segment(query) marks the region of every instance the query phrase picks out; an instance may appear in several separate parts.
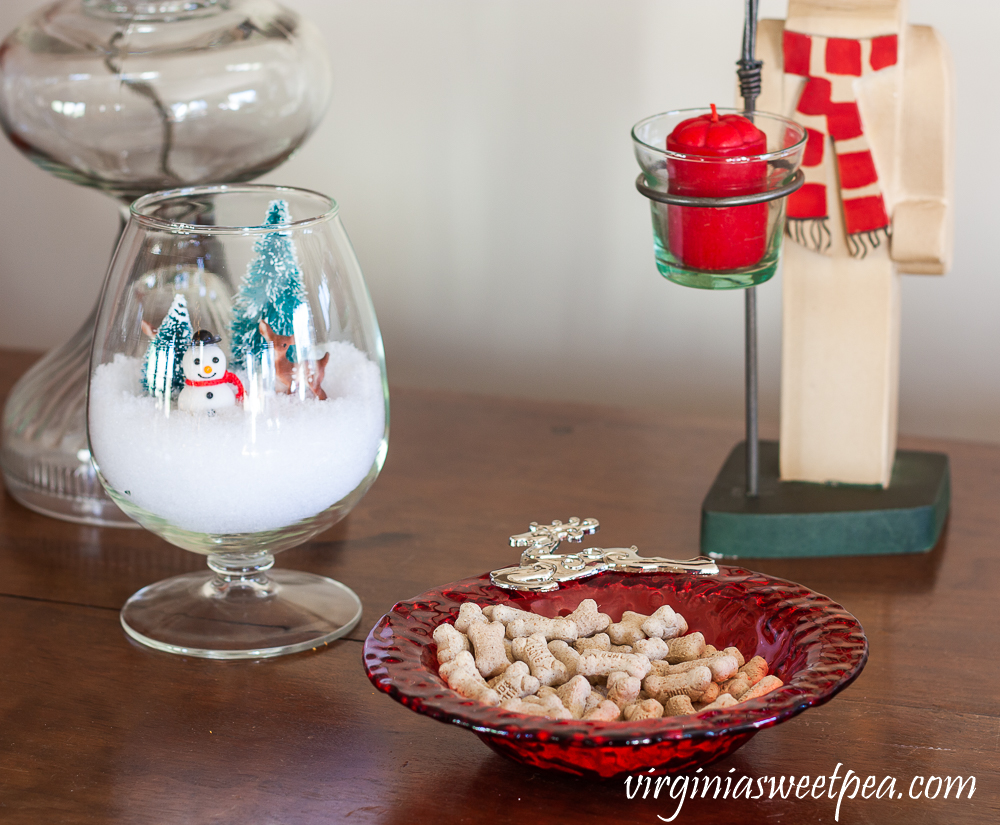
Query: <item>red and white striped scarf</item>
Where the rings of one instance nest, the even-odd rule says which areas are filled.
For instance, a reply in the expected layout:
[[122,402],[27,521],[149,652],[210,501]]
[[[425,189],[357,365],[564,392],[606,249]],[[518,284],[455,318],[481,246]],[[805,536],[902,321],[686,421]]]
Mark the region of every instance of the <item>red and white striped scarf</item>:
[[828,225],[826,136],[833,138],[847,240],[852,257],[862,258],[890,236],[890,224],[869,144],[864,132],[855,95],[854,79],[897,64],[899,40],[895,34],[866,39],[825,38],[785,30],[783,38],[784,73],[807,77],[797,105],[795,119],[807,129],[807,141],[802,164],[807,183],[789,197],[786,232],[794,240],[818,252],[829,254],[832,240]]

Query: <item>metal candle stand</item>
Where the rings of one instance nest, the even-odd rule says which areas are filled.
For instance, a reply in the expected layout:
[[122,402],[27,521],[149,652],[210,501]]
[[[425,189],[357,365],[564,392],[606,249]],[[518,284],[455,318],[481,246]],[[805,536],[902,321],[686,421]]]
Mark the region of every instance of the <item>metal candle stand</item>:
[[[745,445],[736,445],[702,504],[701,550],[713,558],[819,556],[927,552],[941,536],[950,504],[950,471],[946,454],[898,450],[889,487],[781,482],[777,442],[760,443],[758,432],[758,380],[756,286],[745,287]],[[721,198],[685,196],[650,188],[641,173],[635,183],[639,192],[650,200],[678,206],[712,209],[749,205],[787,197],[804,185],[804,173],[800,170],[782,186],[769,191]],[[754,58],[758,10],[758,0],[747,0],[741,55],[737,71],[746,117],[752,120],[760,90],[762,62]],[[765,485],[761,485],[762,457]]]
[[[746,495],[753,498],[759,494],[758,375],[756,305],[756,286],[750,286],[745,289],[745,377],[746,443]],[[803,170],[798,170],[789,182],[779,187],[762,192],[726,197],[694,197],[660,191],[647,186],[641,173],[637,178],[635,186],[649,200],[680,206],[703,208],[724,208],[762,203],[789,196],[805,183]],[[747,0],[747,9],[743,35],[742,56],[738,63],[738,76],[744,104],[744,114],[752,121],[756,101],[761,89],[761,77],[762,61],[754,59],[758,8],[757,0]]]

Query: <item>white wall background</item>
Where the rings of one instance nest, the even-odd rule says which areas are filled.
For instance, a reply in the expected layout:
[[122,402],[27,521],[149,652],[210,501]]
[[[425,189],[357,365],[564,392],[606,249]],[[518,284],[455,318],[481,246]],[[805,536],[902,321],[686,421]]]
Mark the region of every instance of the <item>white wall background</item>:
[[[714,417],[739,417],[742,409],[742,295],[685,289],[663,281],[654,268],[647,202],[637,193],[629,130],[633,122],[660,110],[732,101],[743,2],[732,0],[284,0],[319,26],[329,45],[335,75],[334,100],[322,126],[300,153],[266,180],[318,189],[336,197],[370,284],[385,339],[390,378],[394,384],[663,408],[665,414],[688,412]],[[1000,442],[1000,368],[998,364],[1000,289],[995,268],[1000,167],[1000,108],[995,104],[1000,67],[1000,3],[911,0],[910,20],[935,26],[952,46],[957,75],[957,248],[953,271],[945,277],[905,277],[900,431]],[[117,224],[116,207],[102,195],[50,178],[0,140],[0,346],[40,350],[64,342],[82,321],[97,295]],[[780,276],[759,290],[762,417],[765,431],[776,431],[780,364]],[[10,31],[38,0],[2,0],[0,34]],[[762,16],[784,16],[785,1],[762,0]]]

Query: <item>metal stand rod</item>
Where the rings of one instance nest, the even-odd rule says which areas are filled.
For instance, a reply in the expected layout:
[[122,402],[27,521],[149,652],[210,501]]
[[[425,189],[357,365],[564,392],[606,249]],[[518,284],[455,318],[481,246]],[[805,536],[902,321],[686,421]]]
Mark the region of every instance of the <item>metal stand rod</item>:
[[[758,383],[756,288],[750,287],[745,290],[745,400],[746,446],[746,496],[755,498],[759,493]],[[746,0],[746,10],[741,59],[738,63],[738,75],[746,113],[752,119],[756,99],[760,92],[762,62],[754,58],[758,8],[758,0]]]
[[759,450],[758,427],[758,372],[756,306],[756,287],[751,286],[745,290],[745,414],[746,436],[746,496],[756,497],[759,492]]

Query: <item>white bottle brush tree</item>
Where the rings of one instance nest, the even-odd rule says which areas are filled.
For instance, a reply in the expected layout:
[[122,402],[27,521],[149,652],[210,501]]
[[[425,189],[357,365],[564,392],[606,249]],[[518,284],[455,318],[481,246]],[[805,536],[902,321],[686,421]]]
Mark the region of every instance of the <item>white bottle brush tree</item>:
[[[174,299],[166,316],[147,347],[140,378],[143,391],[157,398],[175,396],[185,385],[185,381],[182,363],[183,356],[189,347],[193,336],[186,299],[182,294],[177,294]],[[152,330],[144,324],[144,328],[148,334]]]
[[[305,304],[306,298],[302,272],[297,259],[294,245],[287,232],[276,231],[265,234],[255,244],[256,255],[243,278],[233,304],[233,315],[231,324],[232,354],[234,364],[268,349],[268,343],[260,332],[260,322],[265,321],[278,336],[293,336],[293,322],[297,309]],[[270,202],[265,226],[291,223],[291,218],[287,203],[281,199]],[[295,361],[294,348],[289,348],[288,361]]]

